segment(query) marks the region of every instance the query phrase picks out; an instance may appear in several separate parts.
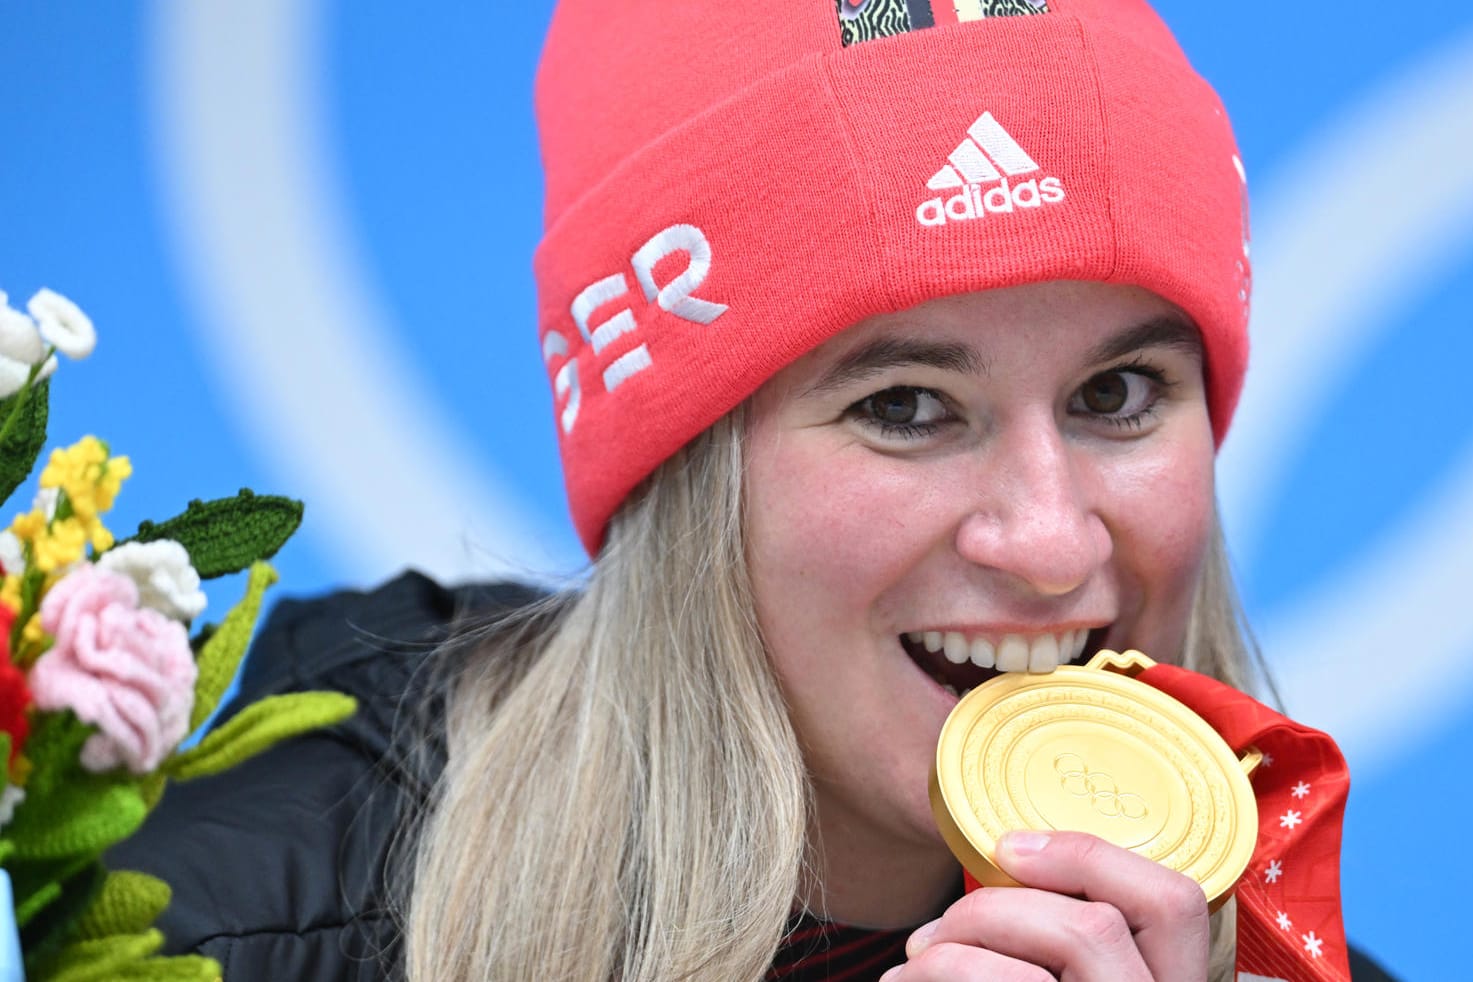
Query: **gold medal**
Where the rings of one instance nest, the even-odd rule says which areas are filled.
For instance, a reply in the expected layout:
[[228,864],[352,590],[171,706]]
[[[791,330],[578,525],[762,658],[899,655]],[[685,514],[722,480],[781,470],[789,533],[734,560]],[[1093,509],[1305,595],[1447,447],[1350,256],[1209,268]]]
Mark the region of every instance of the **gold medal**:
[[984,886],[1017,886],[995,863],[996,843],[1005,832],[1018,829],[1086,831],[1186,874],[1201,885],[1213,910],[1225,902],[1252,856],[1258,829],[1256,801],[1247,777],[1262,757],[1251,749],[1240,761],[1219,734],[1181,702],[1131,676],[1155,664],[1139,652],[1100,651],[1086,666],[1063,666],[1048,674],[1005,673],[975,688],[957,703],[942,729],[930,785],[933,810],[943,836],[963,866]]

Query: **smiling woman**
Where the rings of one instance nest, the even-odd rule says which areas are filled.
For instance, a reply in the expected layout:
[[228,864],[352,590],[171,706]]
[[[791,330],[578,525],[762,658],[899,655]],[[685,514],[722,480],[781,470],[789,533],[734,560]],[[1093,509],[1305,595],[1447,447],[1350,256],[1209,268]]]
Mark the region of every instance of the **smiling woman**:
[[[959,693],[1004,671],[1050,671],[1064,660],[1132,647],[1178,659],[1213,525],[1213,445],[1196,334],[1165,301],[1135,287],[1057,281],[943,298],[856,325],[779,372],[753,399],[747,450],[749,562],[759,623],[816,785],[820,839],[844,861],[821,877],[831,915],[850,922],[898,926],[924,919],[949,888],[950,854],[938,849],[926,782],[938,734]],[[847,882],[856,868],[879,874],[877,896],[852,896]],[[906,881],[926,885],[908,908],[899,895]]]
[[[1242,694],[1255,683],[1216,522],[1214,465],[1243,381],[1249,281],[1241,163],[1221,104],[1140,0],[889,4],[859,32],[864,5],[808,0],[775,17],[714,0],[669,4],[562,0],[550,28],[537,86],[547,174],[546,232],[536,257],[543,352],[574,520],[594,563],[585,583],[536,601],[509,587],[451,597],[422,582],[283,615],[251,663],[269,678],[276,644],[292,654],[269,685],[298,684],[306,645],[339,687],[347,666],[389,663],[364,636],[446,625],[458,598],[474,605],[436,661],[413,758],[388,754],[398,800],[363,802],[362,764],[327,742],[286,750],[288,814],[349,829],[314,850],[290,817],[242,824],[256,854],[285,837],[312,884],[348,884],[352,898],[321,913],[287,899],[254,916],[198,914],[200,899],[181,893],[176,935],[228,946],[231,965],[259,977],[375,977],[402,967],[386,905],[403,916],[403,969],[410,979],[1105,979],[1350,978],[1333,877],[1344,782],[1334,752],[1300,752],[1301,729]],[[1281,826],[1266,837],[1276,872],[1212,914],[1200,884],[1145,854],[1070,827],[1021,822],[1000,839],[996,862],[1019,887],[964,892],[961,870],[934,818],[928,782],[942,728],[967,689],[1129,648],[1145,650],[1216,719],[1254,720],[1283,761],[1309,758]],[[404,801],[413,815],[397,860],[373,883],[389,841],[382,820]],[[154,835],[221,808],[203,796],[165,808]],[[388,715],[397,703],[376,674],[364,697]],[[371,715],[356,731],[381,755],[388,748]],[[1290,794],[1273,774],[1255,789],[1265,803]],[[343,856],[331,872],[306,857]],[[1223,738],[1248,746],[1236,721]]]

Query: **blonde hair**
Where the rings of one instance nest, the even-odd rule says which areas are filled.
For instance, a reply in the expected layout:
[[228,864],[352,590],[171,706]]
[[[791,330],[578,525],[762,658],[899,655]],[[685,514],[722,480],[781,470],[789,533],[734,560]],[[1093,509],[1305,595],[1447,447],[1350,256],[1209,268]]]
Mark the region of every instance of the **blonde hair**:
[[[483,634],[459,676],[447,712],[448,762],[419,833],[406,924],[406,969],[411,982],[460,982],[541,978],[592,982],[689,979],[758,980],[767,974],[799,892],[811,802],[802,756],[756,625],[743,541],[742,456],[743,412],[739,408],[661,466],[617,516],[586,588],[565,593]],[[1242,632],[1220,533],[1211,543],[1189,632],[1186,665],[1242,688],[1251,684],[1253,663]],[[1214,977],[1232,977],[1231,904],[1215,917]]]

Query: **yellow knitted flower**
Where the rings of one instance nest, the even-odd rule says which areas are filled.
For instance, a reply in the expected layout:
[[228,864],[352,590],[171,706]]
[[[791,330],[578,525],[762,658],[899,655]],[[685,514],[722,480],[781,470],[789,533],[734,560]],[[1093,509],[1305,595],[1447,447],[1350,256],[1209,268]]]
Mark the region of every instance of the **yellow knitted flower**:
[[22,544],[34,543],[35,539],[46,532],[47,518],[39,508],[26,513],[18,514],[13,521],[10,530]]
[[18,611],[21,606],[20,586],[22,578],[18,573],[0,578],[0,603],[3,603],[13,611]]
[[[24,664],[28,660],[25,652],[38,652],[45,642],[45,633],[39,617],[33,611],[25,624],[20,637],[21,649],[12,653],[12,659],[18,663]],[[20,611],[22,607],[21,590],[22,575],[14,574],[0,578],[0,600],[13,611]]]
[[[132,472],[130,459],[124,456],[112,457],[106,444],[94,436],[86,436],[70,447],[54,450],[39,479],[40,487],[58,489],[64,496],[66,507],[61,510],[71,514],[51,523],[53,527],[73,517],[79,520],[83,544],[90,541],[97,552],[106,551],[114,544],[114,536],[101,522],[99,516],[111,508],[123,482]],[[59,534],[63,539],[53,554],[60,557],[75,541],[75,532],[69,529]],[[37,565],[48,572],[53,568],[42,564],[38,545]]]
[[47,574],[84,558],[88,538],[95,542],[99,539],[93,532],[93,525],[102,532],[109,547],[113,536],[94,518],[88,522],[74,515],[64,519],[54,519],[49,522],[39,508],[15,517],[10,530],[24,546],[29,546],[28,554],[33,567]]
[[[90,531],[88,524],[75,515],[64,519],[56,519],[49,523],[45,534],[33,541],[33,561],[36,568],[48,574],[83,558]],[[108,532],[109,546],[112,537]],[[94,518],[91,524],[97,524]]]

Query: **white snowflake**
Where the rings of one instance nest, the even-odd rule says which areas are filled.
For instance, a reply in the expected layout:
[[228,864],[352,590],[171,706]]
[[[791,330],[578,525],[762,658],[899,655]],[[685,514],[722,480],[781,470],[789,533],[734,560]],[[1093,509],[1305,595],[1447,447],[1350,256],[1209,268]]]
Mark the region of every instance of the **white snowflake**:
[[1279,879],[1283,872],[1280,860],[1272,860],[1267,868],[1265,872],[1265,878],[1268,883],[1274,883]]
[[1318,938],[1312,930],[1307,934],[1301,935],[1305,950],[1313,958],[1317,958],[1322,956],[1323,939]]
[[1292,928],[1292,922],[1285,912],[1279,911],[1276,920],[1279,927],[1283,930],[1287,931]]
[[1292,790],[1292,795],[1298,799],[1302,799],[1310,793],[1311,786],[1308,782],[1300,781]]
[[1274,759],[1272,755],[1268,753],[1263,753],[1260,762],[1260,766],[1264,768],[1268,768],[1272,767],[1274,763]]
[[1302,822],[1302,813],[1291,809],[1280,817],[1280,825],[1284,828],[1292,829]]

